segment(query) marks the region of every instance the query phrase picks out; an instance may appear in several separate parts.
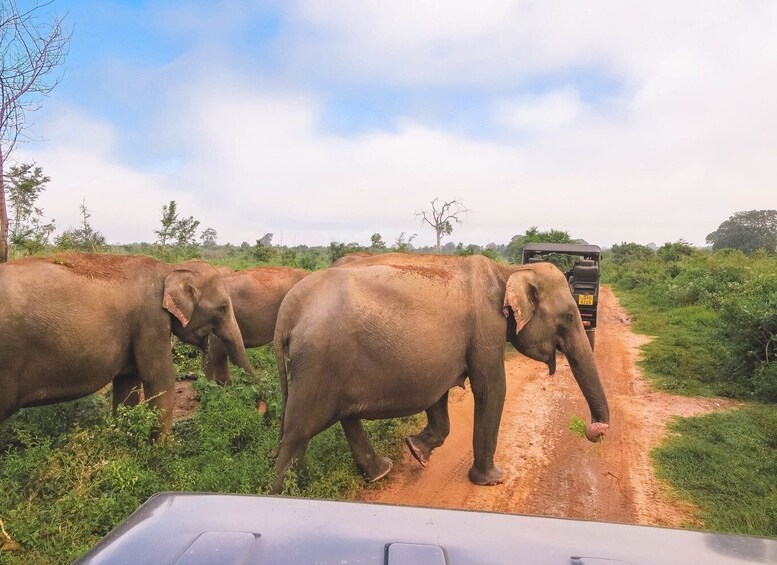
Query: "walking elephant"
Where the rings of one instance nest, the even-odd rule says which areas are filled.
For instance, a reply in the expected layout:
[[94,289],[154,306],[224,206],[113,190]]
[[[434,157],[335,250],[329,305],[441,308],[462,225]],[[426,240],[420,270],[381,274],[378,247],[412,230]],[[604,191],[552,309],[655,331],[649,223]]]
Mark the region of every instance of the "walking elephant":
[[[236,320],[240,330],[245,348],[257,347],[272,342],[277,316],[283,298],[294,285],[309,274],[306,270],[284,267],[256,267],[234,272],[226,267],[218,269],[231,300]],[[230,379],[228,364],[228,350],[220,338],[212,334],[209,339],[209,349],[206,354],[205,367],[206,377],[222,384],[228,383]]]
[[120,403],[134,404],[139,401],[137,389],[142,384],[145,397],[162,412],[161,433],[170,433],[175,373],[170,342],[171,332],[183,341],[205,349],[209,334],[214,333],[223,341],[231,359],[247,371],[253,372],[246,354],[230,300],[220,276],[213,267],[201,261],[191,261],[176,265],[166,264],[147,257],[72,253],[42,258],[25,258],[0,265],[0,396],[0,422],[20,408],[70,400],[90,394],[112,382],[114,411]]
[[610,411],[578,311],[562,274],[553,264],[503,265],[481,256],[451,257],[393,253],[367,258],[343,268],[334,268],[312,274],[289,291],[280,309],[274,342],[285,403],[273,491],[281,491],[284,475],[293,461],[301,460],[311,437],[340,421],[356,464],[371,482],[384,476],[391,470],[391,461],[375,453],[359,420],[400,417],[426,410],[430,420],[425,430],[408,440],[418,460],[423,460],[448,436],[447,391],[469,378],[475,399],[473,444],[474,462],[468,474],[474,484],[493,485],[503,481],[504,472],[493,464],[505,394],[504,345],[506,340],[526,356],[546,363],[553,374],[557,348],[565,354],[591,412],[592,421],[585,435],[594,442],[608,429]]

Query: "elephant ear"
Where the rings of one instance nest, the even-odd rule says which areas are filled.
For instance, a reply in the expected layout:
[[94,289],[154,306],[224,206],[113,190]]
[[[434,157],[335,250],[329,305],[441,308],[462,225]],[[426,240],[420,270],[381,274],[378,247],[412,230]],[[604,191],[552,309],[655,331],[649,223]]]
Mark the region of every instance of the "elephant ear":
[[534,314],[537,297],[537,289],[532,280],[532,273],[527,270],[525,271],[517,271],[510,276],[507,282],[503,308],[502,311],[506,319],[513,315],[516,323],[516,333],[520,332],[530,320]]
[[198,292],[194,282],[194,277],[192,272],[187,270],[175,270],[166,277],[164,287],[163,307],[176,317],[184,328],[189,324],[198,300]]

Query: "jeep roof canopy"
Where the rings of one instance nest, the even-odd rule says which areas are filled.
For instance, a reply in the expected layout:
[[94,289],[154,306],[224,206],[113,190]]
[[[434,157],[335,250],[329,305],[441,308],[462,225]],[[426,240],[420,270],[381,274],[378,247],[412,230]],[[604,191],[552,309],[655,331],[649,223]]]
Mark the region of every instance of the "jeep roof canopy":
[[586,259],[593,260],[599,262],[602,252],[600,247],[595,245],[581,244],[532,243],[527,243],[523,249],[523,262],[525,263],[530,256],[546,253],[551,253],[581,256]]

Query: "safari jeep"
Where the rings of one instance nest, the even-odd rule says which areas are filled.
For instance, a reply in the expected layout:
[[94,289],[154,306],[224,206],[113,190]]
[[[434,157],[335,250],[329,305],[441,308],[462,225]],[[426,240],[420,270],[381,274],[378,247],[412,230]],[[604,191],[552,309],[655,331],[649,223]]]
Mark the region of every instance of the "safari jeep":
[[599,246],[591,245],[573,244],[529,243],[523,249],[522,264],[547,261],[554,263],[564,271],[569,283],[570,290],[578,306],[586,333],[592,348],[594,348],[599,296],[601,250]]

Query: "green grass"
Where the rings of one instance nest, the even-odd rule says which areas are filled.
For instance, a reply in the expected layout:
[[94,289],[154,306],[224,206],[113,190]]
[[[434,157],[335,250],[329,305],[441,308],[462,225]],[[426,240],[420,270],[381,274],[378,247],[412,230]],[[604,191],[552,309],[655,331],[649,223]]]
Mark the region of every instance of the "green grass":
[[639,362],[645,374],[657,389],[676,394],[691,396],[707,396],[726,395],[731,392],[731,384],[721,379],[721,357],[724,353],[718,350],[714,337],[721,320],[718,313],[706,307],[697,305],[661,309],[637,291],[628,291],[615,288],[615,293],[632,318],[633,330],[637,333],[655,337],[652,341],[642,347],[643,359]]
[[[652,453],[658,476],[666,480],[680,497],[695,504],[706,529],[722,532],[777,537],[777,405],[746,403],[745,408],[693,418],[677,419],[670,425],[671,437]],[[675,394],[702,396],[747,396],[725,375],[726,355],[721,349],[717,338],[719,325],[725,322],[716,311],[700,304],[669,308],[658,306],[639,290],[615,290],[620,300],[631,315],[635,332],[656,337],[642,348],[644,372],[656,388]]]
[[[160,491],[204,491],[252,494],[267,493],[273,478],[273,463],[267,455],[277,442],[280,405],[278,379],[271,348],[266,347],[248,351],[260,377],[255,381],[237,369],[233,386],[219,387],[201,377],[195,384],[202,406],[189,418],[176,421],[172,438],[153,443],[150,438],[158,416],[146,405],[121,410],[115,418],[110,413],[110,399],[98,394],[73,402],[22,410],[0,426],[0,517],[12,538],[24,548],[19,553],[0,553],[0,564],[63,563],[76,559],[153,494]],[[287,494],[319,498],[353,497],[365,484],[356,469],[341,427],[335,426],[311,440],[301,486],[287,479]],[[364,422],[377,451],[396,458],[403,446],[402,438],[418,425],[418,418]],[[261,394],[268,400],[268,413],[263,419],[256,409]]]
[[700,517],[708,529],[724,532],[777,537],[777,407],[772,405],[751,404],[742,409],[721,413],[715,413],[701,417],[675,420],[671,426],[672,436],[652,454],[659,476],[669,481],[679,494],[700,508]]

